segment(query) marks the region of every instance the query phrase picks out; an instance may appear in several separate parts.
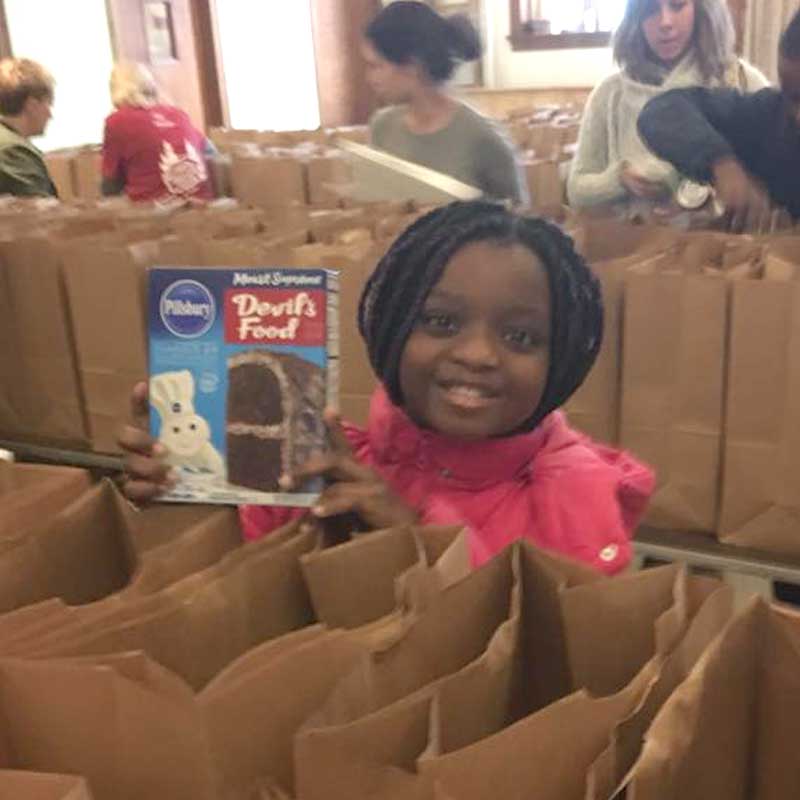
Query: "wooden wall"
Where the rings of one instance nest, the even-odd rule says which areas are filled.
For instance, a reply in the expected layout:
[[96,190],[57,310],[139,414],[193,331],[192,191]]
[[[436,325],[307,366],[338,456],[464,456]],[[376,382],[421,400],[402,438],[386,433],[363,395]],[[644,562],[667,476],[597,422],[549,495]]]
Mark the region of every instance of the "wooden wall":
[[323,126],[336,126],[365,123],[375,106],[374,98],[366,82],[360,48],[362,31],[372,17],[381,7],[380,0],[312,0],[313,30],[321,121]]

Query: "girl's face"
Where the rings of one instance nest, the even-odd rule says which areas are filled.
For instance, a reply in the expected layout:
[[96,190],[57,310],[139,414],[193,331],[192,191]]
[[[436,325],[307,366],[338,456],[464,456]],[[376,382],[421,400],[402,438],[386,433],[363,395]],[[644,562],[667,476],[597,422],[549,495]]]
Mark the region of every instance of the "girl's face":
[[545,388],[550,362],[550,292],[546,271],[535,254],[519,244],[505,245],[483,240],[463,247],[450,260],[439,283],[432,289],[403,353],[400,366],[400,384],[406,411],[418,424],[449,436],[473,440],[510,434],[534,413]]
[[659,61],[670,67],[680,60],[690,47],[694,31],[695,15],[695,0],[650,0],[642,26],[642,30],[650,50]]
[[398,65],[384,58],[368,40],[364,39],[361,45],[362,56],[365,64],[367,82],[380,100],[390,103],[402,103],[407,101],[420,83],[419,67],[413,63]]

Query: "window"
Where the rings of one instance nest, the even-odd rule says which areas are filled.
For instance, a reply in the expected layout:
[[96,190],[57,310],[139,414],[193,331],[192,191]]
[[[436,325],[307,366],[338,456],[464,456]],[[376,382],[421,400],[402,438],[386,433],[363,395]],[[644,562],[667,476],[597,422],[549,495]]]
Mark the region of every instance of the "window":
[[627,0],[510,0],[511,33],[509,39],[514,50],[558,49],[585,47],[605,47],[610,43],[611,33],[621,21]]

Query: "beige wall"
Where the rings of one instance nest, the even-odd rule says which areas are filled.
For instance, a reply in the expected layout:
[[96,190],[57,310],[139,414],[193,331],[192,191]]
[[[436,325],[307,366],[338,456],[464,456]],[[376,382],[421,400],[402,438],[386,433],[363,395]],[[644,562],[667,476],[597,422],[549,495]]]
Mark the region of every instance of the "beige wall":
[[486,38],[486,50],[484,62],[485,84],[487,88],[570,87],[591,87],[614,70],[610,48],[513,52],[507,38],[510,31],[509,0],[484,0],[483,11],[483,26]]

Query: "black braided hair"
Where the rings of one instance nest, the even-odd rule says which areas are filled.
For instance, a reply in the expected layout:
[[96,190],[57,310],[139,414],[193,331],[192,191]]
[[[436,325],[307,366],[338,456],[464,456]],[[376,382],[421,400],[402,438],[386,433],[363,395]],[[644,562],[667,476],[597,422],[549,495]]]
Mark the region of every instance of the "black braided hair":
[[358,323],[373,369],[384,385],[393,403],[403,406],[399,375],[400,358],[429,293],[440,280],[449,261],[462,248],[470,243],[489,240],[505,245],[520,244],[537,255],[547,272],[551,296],[550,367],[544,392],[539,405],[521,429],[531,430],[553,411],[562,406],[583,382],[598,354],[603,334],[603,307],[599,283],[584,260],[575,250],[572,240],[553,224],[539,218],[517,215],[499,204],[486,201],[453,202],[422,216],[401,234],[379,262],[366,285],[360,301]]

